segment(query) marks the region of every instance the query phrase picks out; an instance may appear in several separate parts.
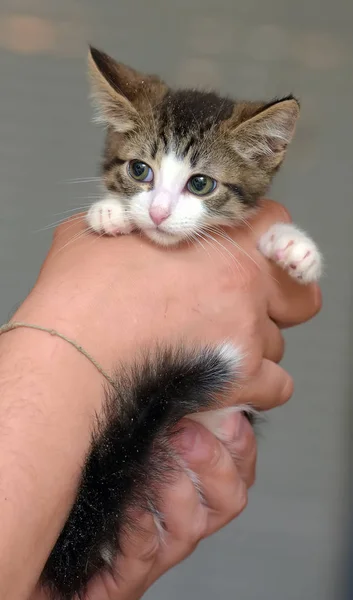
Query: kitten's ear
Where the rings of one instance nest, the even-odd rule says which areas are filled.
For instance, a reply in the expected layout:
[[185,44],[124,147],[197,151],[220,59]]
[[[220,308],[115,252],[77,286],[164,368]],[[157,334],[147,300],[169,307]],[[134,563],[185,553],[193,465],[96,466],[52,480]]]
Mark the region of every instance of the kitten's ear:
[[96,121],[107,123],[113,126],[116,131],[122,132],[126,132],[134,128],[138,120],[138,114],[136,110],[124,93],[124,86],[125,88],[130,76],[128,67],[119,64],[109,56],[95,48],[90,47],[88,57],[88,68],[91,87],[91,94],[97,109]]
[[283,160],[288,146],[293,138],[297,119],[299,115],[299,103],[295,98],[290,97],[284,100],[276,101],[269,105],[266,105],[253,116],[236,126],[231,133],[232,143],[235,149],[245,160],[259,163],[267,170],[277,169]]

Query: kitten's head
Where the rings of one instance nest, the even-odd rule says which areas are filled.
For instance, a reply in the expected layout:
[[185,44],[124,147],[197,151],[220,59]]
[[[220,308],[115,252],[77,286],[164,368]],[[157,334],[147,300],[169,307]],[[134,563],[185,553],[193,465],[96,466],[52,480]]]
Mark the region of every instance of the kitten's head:
[[261,102],[236,102],[213,93],[192,90],[174,91],[157,77],[143,75],[124,65],[116,62],[104,53],[92,48],[89,54],[89,69],[93,95],[98,111],[98,119],[107,125],[107,136],[102,172],[103,180],[109,194],[123,202],[133,224],[158,244],[171,245],[218,225],[230,225],[242,221],[268,188],[274,175],[278,171],[294,133],[299,110],[298,102],[292,96],[265,104]]

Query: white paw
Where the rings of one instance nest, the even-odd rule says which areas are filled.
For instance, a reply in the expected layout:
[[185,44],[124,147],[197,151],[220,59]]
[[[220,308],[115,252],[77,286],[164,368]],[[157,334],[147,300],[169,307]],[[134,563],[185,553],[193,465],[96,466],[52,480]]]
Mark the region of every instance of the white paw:
[[88,211],[86,218],[89,225],[95,232],[111,235],[127,234],[131,232],[133,228],[129,220],[127,219],[126,212],[121,202],[113,197],[107,196],[106,198],[93,204]]
[[265,257],[269,258],[288,272],[290,276],[302,283],[308,283],[316,281],[320,278],[322,271],[322,257],[314,241],[292,224],[278,223],[272,226],[261,238],[258,245],[259,249]]

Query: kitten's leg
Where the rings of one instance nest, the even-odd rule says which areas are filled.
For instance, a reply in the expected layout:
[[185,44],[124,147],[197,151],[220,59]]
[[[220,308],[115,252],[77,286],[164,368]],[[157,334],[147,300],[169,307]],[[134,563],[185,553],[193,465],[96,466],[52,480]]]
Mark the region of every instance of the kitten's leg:
[[128,234],[132,232],[133,226],[127,216],[126,211],[122,203],[112,195],[108,194],[104,199],[94,203],[90,208],[87,214],[86,219],[89,225],[95,232],[110,235]]
[[263,255],[276,263],[287,271],[291,277],[304,284],[316,281],[320,278],[322,271],[322,257],[314,241],[305,233],[292,224],[282,223],[276,223],[261,237],[258,246]]

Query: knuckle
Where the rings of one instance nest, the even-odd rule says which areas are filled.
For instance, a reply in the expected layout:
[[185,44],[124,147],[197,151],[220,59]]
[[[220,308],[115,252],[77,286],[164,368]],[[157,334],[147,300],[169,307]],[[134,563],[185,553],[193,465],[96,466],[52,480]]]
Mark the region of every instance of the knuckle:
[[294,391],[294,382],[292,377],[288,374],[287,373],[287,377],[286,377],[282,388],[281,397],[280,403],[283,404],[287,402],[292,396]]
[[256,349],[253,354],[248,353],[248,354],[242,366],[243,372],[243,379],[248,382],[253,379],[257,376],[262,364],[262,360],[257,354]]
[[264,357],[278,364],[282,359],[284,354],[285,348],[285,342],[284,337],[279,329],[275,325],[273,330],[270,329],[268,334],[264,340]]
[[287,208],[280,204],[276,203],[277,204],[277,208],[280,219],[284,222],[288,222],[288,223],[292,222],[292,219],[290,214]]
[[267,207],[272,211],[273,215],[276,220],[280,220],[283,222],[292,222],[292,219],[290,214],[288,210],[281,204],[271,199],[266,198],[263,202],[263,205]]
[[237,497],[237,499],[234,514],[234,518],[240,514],[246,507],[248,503],[248,495],[247,488],[244,482],[242,484],[238,490]]
[[247,489],[246,485],[242,482],[240,486],[239,484],[237,487],[236,493],[231,495],[230,499],[226,506],[224,510],[224,514],[226,517],[226,522],[230,522],[239,516],[242,511],[246,508],[248,502],[248,498]]
[[204,538],[207,532],[207,512],[204,506],[200,505],[199,508],[193,518],[191,526],[189,530],[188,542],[188,546],[192,548],[196,547],[200,541],[200,540]]
[[253,377],[257,375],[261,368],[263,360],[263,348],[262,350],[263,342],[259,335],[258,330],[256,333],[256,338],[254,334],[249,334],[248,340],[247,344],[243,346],[244,350],[245,358],[243,364],[243,369],[244,377],[247,378]]
[[285,341],[283,336],[279,334],[278,338],[278,342],[277,347],[274,349],[273,354],[273,361],[277,363],[281,362],[283,358],[285,350]]
[[317,284],[313,284],[312,287],[313,292],[312,296],[312,309],[313,317],[321,310],[323,301],[322,300],[322,293],[320,288]]
[[122,549],[123,556],[136,558],[142,562],[149,562],[154,560],[160,548],[161,538],[159,530],[154,516],[151,512],[141,514],[132,512],[129,516],[129,518],[133,518],[132,527],[127,529],[123,538]]
[[239,461],[244,464],[244,460],[248,465],[253,459],[254,455],[256,458],[257,446],[255,433],[253,427],[247,419],[243,417],[244,420],[243,425],[244,428],[241,437],[230,445],[229,446],[229,451],[237,466],[239,466]]
[[[195,494],[195,485],[191,477],[196,477],[193,471],[189,470],[187,473],[183,472],[174,482],[170,488],[171,497],[175,506],[187,506],[192,504],[192,501]],[[165,511],[168,512],[169,511],[169,507],[165,505]]]
[[247,470],[246,476],[244,479],[246,483],[248,489],[254,485],[256,477],[256,466],[257,452],[257,448],[255,447],[252,451],[250,457],[249,466]]
[[213,470],[211,471],[217,470],[217,471],[224,468],[224,450],[222,444],[217,440],[216,440],[210,460],[208,467],[208,470]]
[[153,561],[156,557],[158,553],[160,546],[160,540],[158,534],[149,534],[148,538],[144,538],[138,546],[139,550],[138,558],[144,562],[149,562]]

